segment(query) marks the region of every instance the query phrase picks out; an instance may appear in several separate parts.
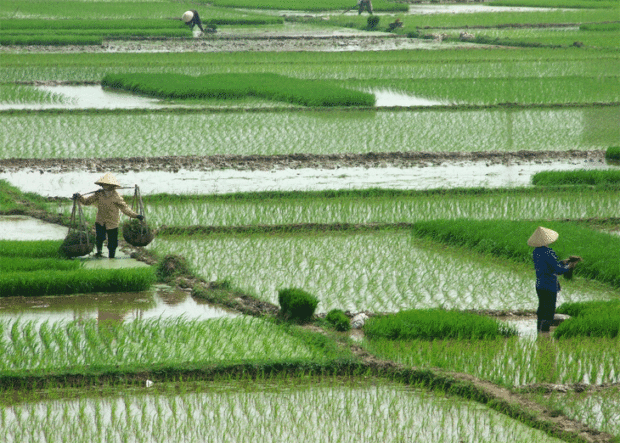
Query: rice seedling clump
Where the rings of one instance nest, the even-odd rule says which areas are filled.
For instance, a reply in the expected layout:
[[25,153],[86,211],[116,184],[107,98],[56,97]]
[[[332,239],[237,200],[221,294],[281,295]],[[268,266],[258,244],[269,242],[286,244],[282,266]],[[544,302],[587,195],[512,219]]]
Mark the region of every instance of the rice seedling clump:
[[395,340],[426,339],[430,340],[439,339],[487,339],[513,336],[517,334],[516,329],[492,319],[475,314],[443,309],[427,309],[423,310],[408,310],[393,314],[370,318],[363,327],[364,332],[368,338],[385,338]]
[[337,331],[348,331],[351,327],[349,319],[343,311],[339,309],[334,309],[327,313],[325,320],[332,325],[333,328]]
[[175,99],[198,99],[215,97],[225,99],[253,96],[293,103],[305,106],[374,106],[375,98],[373,94],[343,88],[326,81],[312,81],[292,78],[277,74],[267,73],[235,74],[213,74],[196,77],[180,74],[107,74],[101,82],[102,86],[126,90],[162,98]]
[[562,304],[556,312],[568,314],[574,317],[560,324],[553,335],[557,338],[586,337],[599,337],[616,338],[620,333],[620,300],[614,300],[610,301],[601,301],[570,303]]
[[17,296],[36,296],[87,293],[98,292],[134,292],[146,290],[155,282],[155,274],[151,267],[142,267],[140,268],[118,269],[102,269],[92,270],[88,269],[66,270],[39,270],[27,272],[17,272],[3,273],[0,277],[0,297]]
[[606,151],[606,158],[610,160],[620,160],[620,147],[609,147]]
[[278,292],[278,298],[281,309],[280,314],[283,318],[300,323],[308,322],[312,317],[319,301],[315,296],[307,292],[297,288],[286,288],[288,289],[283,289]]
[[537,173],[532,177],[532,183],[535,185],[547,186],[568,185],[615,185],[620,184],[620,170],[580,170],[578,171],[545,171]]

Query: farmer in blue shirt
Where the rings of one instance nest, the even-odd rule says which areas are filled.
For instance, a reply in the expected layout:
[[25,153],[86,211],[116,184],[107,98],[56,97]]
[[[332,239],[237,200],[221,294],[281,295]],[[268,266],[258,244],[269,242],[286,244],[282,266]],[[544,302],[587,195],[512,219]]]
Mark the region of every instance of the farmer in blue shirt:
[[560,290],[560,285],[558,279],[558,275],[571,273],[575,265],[580,259],[577,256],[563,261],[559,261],[555,253],[548,245],[552,243],[558,239],[559,235],[558,233],[550,229],[542,227],[538,227],[534,233],[528,240],[528,245],[535,248],[533,252],[533,258],[536,274],[536,291],[538,296],[539,302],[537,313],[538,320],[537,325],[538,332],[548,332],[553,321],[555,312],[557,298],[557,294]]

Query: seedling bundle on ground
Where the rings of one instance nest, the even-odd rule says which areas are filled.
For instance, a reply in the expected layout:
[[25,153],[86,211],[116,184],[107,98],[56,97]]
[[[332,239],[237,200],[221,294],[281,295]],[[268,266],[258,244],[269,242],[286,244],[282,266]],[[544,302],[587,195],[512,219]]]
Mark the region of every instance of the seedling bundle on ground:
[[[207,300],[262,318],[190,319],[147,319],[112,323],[89,320],[36,322],[18,318],[0,320],[2,364],[0,382],[1,424],[10,441],[63,440],[69,435],[109,441],[137,438],[200,439],[228,435],[238,441],[262,439],[261,428],[282,439],[324,440],[400,436],[412,440],[609,441],[620,436],[617,389],[620,348],[617,341],[618,259],[617,185],[598,180],[615,172],[586,171],[586,184],[550,184],[513,189],[361,190],[216,194],[146,196],[150,223],[161,230],[145,254],[160,265],[122,274],[80,269],[56,256],[59,242],[0,242],[2,294],[47,293],[90,290],[94,273],[121,290],[129,290],[121,280],[149,287],[157,277]],[[282,3],[229,1],[196,7],[207,24],[219,20],[217,36],[192,39],[176,2],[85,2],[78,11],[71,2],[23,4],[0,1],[1,38],[23,38],[31,26],[48,27],[39,40],[94,38],[103,47],[22,49],[3,45],[0,104],[66,104],[62,97],[39,90],[40,81],[96,85],[117,77],[122,88],[143,93],[154,74],[161,77],[155,93],[173,97],[195,79],[217,78],[220,86],[232,80],[241,98],[167,98],[162,110],[3,109],[2,169],[28,158],[37,170],[31,179],[51,173],[61,161],[83,165],[84,172],[100,173],[90,159],[121,158],[118,174],[143,173],[129,158],[139,158],[151,168],[175,166],[179,156],[239,156],[226,167],[250,168],[251,160],[277,154],[289,169],[301,158],[315,169],[353,153],[368,156],[360,166],[376,170],[386,165],[370,153],[540,151],[595,156],[601,170],[618,145],[618,27],[605,22],[618,10],[615,2],[518,2],[515,6],[539,6],[535,11],[414,15],[417,5],[373,1],[379,24],[362,42],[415,44],[437,50],[217,52],[217,45],[230,38],[237,44],[267,40],[287,27],[294,32],[361,32],[369,22],[341,0],[312,4],[322,9],[307,16],[273,13]],[[539,224],[558,230],[560,238],[554,246],[559,255],[577,254],[584,258],[571,281],[562,281],[561,302],[585,303],[561,308],[572,315],[547,338],[514,337],[514,318],[532,318],[536,305],[530,250],[524,242]],[[274,101],[275,94],[250,98],[241,78],[291,83],[295,93],[309,85],[311,99],[327,84],[367,97],[385,90],[441,102],[440,107],[381,109],[366,101],[352,110],[339,105],[326,110],[311,100],[295,104]],[[0,182],[0,211],[51,217],[70,210],[69,194],[59,201],[24,195]],[[345,332],[350,316],[363,310],[371,316],[363,331]],[[398,16],[405,25],[389,34],[381,32]],[[247,418],[247,428],[230,419],[233,409]],[[503,311],[511,321],[488,318],[488,310]],[[514,163],[515,174],[528,167],[527,155]],[[330,35],[334,50],[351,42]],[[179,425],[194,417],[210,426]],[[286,2],[286,9],[306,9],[308,4]],[[578,383],[590,391],[583,397],[572,391]],[[539,392],[561,388],[567,392],[543,397]],[[140,53],[140,43],[165,52]],[[462,31],[475,34],[472,42],[459,41]],[[343,415],[356,429],[341,427]],[[441,430],[430,437],[423,429]],[[442,167],[430,160],[424,167]]]

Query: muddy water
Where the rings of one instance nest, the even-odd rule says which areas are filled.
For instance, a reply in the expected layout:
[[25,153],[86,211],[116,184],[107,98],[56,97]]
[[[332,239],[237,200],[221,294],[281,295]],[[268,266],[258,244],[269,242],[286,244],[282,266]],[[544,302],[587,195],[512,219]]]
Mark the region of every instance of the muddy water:
[[67,234],[67,228],[58,225],[47,223],[37,219],[25,216],[0,216],[0,240],[22,240],[26,241],[43,240],[63,240]]
[[[524,162],[517,164],[490,164],[484,161],[472,162],[443,163],[437,166],[404,168],[394,167],[348,167],[325,169],[304,168],[260,171],[226,169],[222,170],[198,171],[180,169],[176,172],[160,171],[113,171],[119,182],[125,186],[139,184],[142,194],[168,193],[177,194],[221,194],[237,192],[273,191],[293,191],[378,188],[405,189],[422,189],[468,187],[487,187],[492,188],[526,186],[530,184],[532,175],[538,172],[548,170],[610,169],[602,160],[577,159],[567,160]],[[76,171],[60,173],[24,169],[13,172],[0,173],[0,177],[24,192],[32,192],[48,197],[69,197],[75,192],[85,193],[96,189],[94,182],[101,177],[101,172],[86,172]]]
[[[48,86],[39,86],[38,89],[63,96],[65,103],[22,103],[0,104],[0,110],[11,110],[28,109],[32,110],[55,109],[147,109],[182,108],[190,106],[175,104],[170,104],[157,99],[133,94],[104,89],[98,85],[82,85],[78,86],[66,85],[52,85]],[[374,94],[377,100],[376,107],[411,107],[449,105],[449,103],[417,97],[389,90],[380,89],[368,91]],[[192,109],[197,107],[193,104]]]
[[100,321],[110,320],[119,321],[131,321],[136,319],[159,318],[170,318],[183,317],[189,319],[204,319],[224,317],[234,317],[238,315],[220,308],[216,308],[206,303],[194,299],[186,292],[173,289],[165,285],[156,285],[152,290],[138,293],[101,293],[72,296],[32,297],[14,297],[0,298],[0,320],[17,318],[27,321],[44,322],[69,321],[79,319],[96,319]]

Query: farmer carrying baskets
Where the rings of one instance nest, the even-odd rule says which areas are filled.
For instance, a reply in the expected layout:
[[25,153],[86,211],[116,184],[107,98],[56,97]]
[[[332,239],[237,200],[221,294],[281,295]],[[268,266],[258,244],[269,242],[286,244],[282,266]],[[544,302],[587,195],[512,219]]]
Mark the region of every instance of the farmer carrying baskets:
[[121,187],[115,177],[111,173],[107,173],[94,183],[99,185],[103,188],[96,191],[89,197],[85,197],[77,193],[73,194],[73,199],[85,205],[96,205],[98,210],[95,223],[96,239],[95,241],[97,250],[96,257],[102,257],[102,248],[104,240],[107,238],[108,242],[109,258],[114,258],[118,242],[118,230],[120,215],[120,211],[132,218],[136,218],[142,222],[144,216],[135,212],[127,205],[122,196],[118,193],[117,189]]
[[530,246],[534,248],[533,254],[533,258],[536,274],[536,291],[538,296],[539,302],[537,313],[538,320],[537,327],[538,332],[549,332],[552,323],[554,318],[557,298],[557,294],[560,290],[560,285],[558,279],[558,275],[570,276],[575,266],[582,258],[573,255],[568,259],[559,261],[555,253],[548,245],[557,240],[559,236],[557,232],[547,228],[542,227],[538,227],[526,243]]

